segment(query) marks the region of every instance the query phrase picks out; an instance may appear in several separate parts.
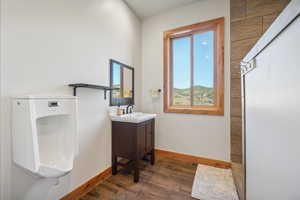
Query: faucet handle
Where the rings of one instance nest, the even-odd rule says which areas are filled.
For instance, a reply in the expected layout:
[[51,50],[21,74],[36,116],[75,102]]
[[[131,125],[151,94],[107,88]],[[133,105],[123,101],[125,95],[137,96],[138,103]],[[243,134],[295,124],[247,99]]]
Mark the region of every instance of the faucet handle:
[[134,105],[131,105],[130,108],[130,113],[133,113]]

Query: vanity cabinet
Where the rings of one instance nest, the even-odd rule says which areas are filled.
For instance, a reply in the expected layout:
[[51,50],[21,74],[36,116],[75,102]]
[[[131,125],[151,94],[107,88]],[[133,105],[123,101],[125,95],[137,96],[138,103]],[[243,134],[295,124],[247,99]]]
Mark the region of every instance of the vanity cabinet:
[[146,121],[138,123],[121,122],[117,121],[112,121],[112,173],[113,175],[117,174],[117,169],[118,165],[124,166],[124,164],[118,162],[118,158],[124,158],[129,160],[126,166],[129,170],[134,172],[134,182],[139,182],[139,163],[141,159],[146,159],[149,155],[150,159],[150,163],[154,166],[155,160],[154,144],[155,132],[155,119],[151,119]]

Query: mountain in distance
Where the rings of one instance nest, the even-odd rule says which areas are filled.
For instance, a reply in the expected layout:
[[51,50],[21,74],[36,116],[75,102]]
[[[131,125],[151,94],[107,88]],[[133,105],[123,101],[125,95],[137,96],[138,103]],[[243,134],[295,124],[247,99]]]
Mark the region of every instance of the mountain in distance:
[[[214,105],[214,88],[204,87],[206,86],[196,85],[198,86],[194,86],[194,105],[206,105],[211,106],[209,105]],[[176,105],[190,105],[190,88],[178,89],[180,88],[174,88],[173,91],[173,97],[174,95],[173,104]]]

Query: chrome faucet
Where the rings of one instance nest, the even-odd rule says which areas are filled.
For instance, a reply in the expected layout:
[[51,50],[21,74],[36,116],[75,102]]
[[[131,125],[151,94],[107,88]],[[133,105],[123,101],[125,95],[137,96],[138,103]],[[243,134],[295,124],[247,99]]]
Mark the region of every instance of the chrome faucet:
[[[128,104],[126,108],[126,114],[132,113],[133,111],[133,105],[132,104]],[[129,108],[130,108],[130,109],[129,110]]]

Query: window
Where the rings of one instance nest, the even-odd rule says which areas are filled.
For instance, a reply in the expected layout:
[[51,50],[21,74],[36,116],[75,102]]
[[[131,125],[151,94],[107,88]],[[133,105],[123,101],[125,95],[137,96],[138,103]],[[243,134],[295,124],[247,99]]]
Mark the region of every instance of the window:
[[205,114],[224,115],[224,65],[224,18],[220,18],[171,30],[164,32],[164,112],[199,114]]

